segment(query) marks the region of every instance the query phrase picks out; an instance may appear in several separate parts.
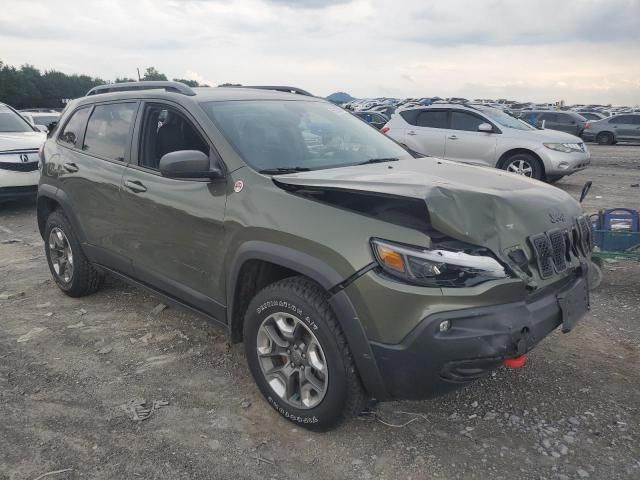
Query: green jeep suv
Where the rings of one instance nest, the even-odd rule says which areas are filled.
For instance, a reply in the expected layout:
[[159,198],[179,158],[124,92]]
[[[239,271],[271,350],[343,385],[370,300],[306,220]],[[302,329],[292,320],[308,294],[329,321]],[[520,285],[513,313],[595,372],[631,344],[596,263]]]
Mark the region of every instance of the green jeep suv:
[[100,86],[70,103],[41,152],[41,177],[37,202],[38,222],[52,276],[61,290],[74,298],[97,291],[105,274],[121,278],[195,312],[227,330],[233,342],[244,342],[248,365],[261,392],[274,409],[291,421],[313,430],[324,430],[361,411],[371,400],[420,399],[438,395],[480,377],[506,362],[521,363],[525,353],[560,325],[567,332],[588,309],[587,265],[592,245],[589,225],[577,202],[557,188],[507,172],[428,157],[415,158],[393,140],[335,105],[292,87],[192,89],[175,82],[144,82]]

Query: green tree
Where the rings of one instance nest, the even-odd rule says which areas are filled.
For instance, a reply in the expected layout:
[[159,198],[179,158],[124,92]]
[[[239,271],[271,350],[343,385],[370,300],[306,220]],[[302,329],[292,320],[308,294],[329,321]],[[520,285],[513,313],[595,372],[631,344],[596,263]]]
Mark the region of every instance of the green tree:
[[206,86],[208,85],[201,85],[195,80],[182,79],[178,78],[174,78],[173,81],[183,83],[190,87],[195,87]]
[[166,81],[167,79],[166,75],[157,71],[152,65],[151,67],[146,68],[144,76],[141,80],[150,81]]
[[115,80],[115,84],[116,83],[135,82],[136,80],[131,78],[125,77],[119,78],[121,77],[117,77]]

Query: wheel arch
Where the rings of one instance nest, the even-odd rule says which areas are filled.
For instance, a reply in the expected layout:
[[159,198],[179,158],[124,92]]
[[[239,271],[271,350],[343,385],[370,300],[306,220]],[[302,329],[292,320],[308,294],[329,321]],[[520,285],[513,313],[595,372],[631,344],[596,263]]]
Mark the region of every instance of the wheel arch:
[[56,187],[49,185],[40,185],[38,189],[37,206],[37,222],[40,235],[44,240],[45,227],[48,216],[56,209],[61,209],[69,220],[80,243],[84,243],[85,239],[84,233],[74,213],[69,199],[66,193]]
[[498,169],[499,167],[501,170],[504,166],[504,164],[508,158],[516,154],[527,154],[532,156],[537,159],[540,163],[543,169],[544,174],[546,170],[545,167],[544,162],[540,156],[534,151],[530,149],[526,148],[514,148],[509,150],[508,150],[501,155],[496,165]]
[[249,241],[242,245],[235,255],[230,267],[227,284],[227,324],[232,343],[241,342],[244,318],[250,300],[264,287],[283,278],[300,275],[304,276],[315,282],[327,292],[329,304],[333,310],[349,345],[362,382],[369,395],[380,400],[389,398],[368,340],[351,301],[343,290],[331,295],[329,291],[344,280],[344,277],[320,259],[288,247],[262,241]]

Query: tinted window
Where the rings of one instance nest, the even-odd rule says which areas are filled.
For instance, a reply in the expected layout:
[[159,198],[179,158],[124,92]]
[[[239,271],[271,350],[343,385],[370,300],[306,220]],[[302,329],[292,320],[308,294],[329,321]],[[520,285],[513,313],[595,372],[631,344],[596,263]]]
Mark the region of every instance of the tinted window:
[[478,126],[483,123],[487,123],[486,120],[469,113],[463,112],[459,112],[453,111],[451,119],[451,129],[455,130],[474,131],[478,131]]
[[632,115],[631,118],[631,124],[640,125],[640,115]]
[[87,152],[113,160],[124,161],[125,151],[134,114],[136,107],[136,103],[123,103],[117,104],[100,105],[96,106],[88,122],[83,148]]
[[542,120],[550,122],[557,122],[558,120],[558,115],[554,113],[545,113],[541,116],[540,120]]
[[409,154],[385,135],[374,130],[349,113],[338,107],[324,102],[308,101],[236,101],[203,103],[202,107],[230,143],[251,167],[258,170],[299,167],[313,170],[358,164],[374,159],[409,158]]
[[90,108],[85,107],[74,112],[62,131],[59,137],[59,140],[71,145],[76,146],[82,134]]
[[557,113],[557,122],[563,124],[571,124],[575,122],[575,119],[571,116],[572,115],[559,113],[558,115]]
[[145,107],[139,162],[142,166],[156,170],[159,168],[160,159],[168,153],[183,150],[197,150],[209,155],[209,147],[188,120],[179,112],[164,105],[158,104],[150,104]]
[[448,125],[447,118],[448,111],[422,111],[417,118],[417,126],[423,127],[438,128],[447,128]]
[[31,132],[34,130],[25,119],[8,107],[0,105],[0,132]]
[[633,123],[633,116],[629,115],[620,115],[610,119],[609,122],[611,124],[629,124]]
[[411,125],[416,125],[417,119],[418,114],[422,111],[419,110],[406,110],[399,112],[400,116],[408,123]]

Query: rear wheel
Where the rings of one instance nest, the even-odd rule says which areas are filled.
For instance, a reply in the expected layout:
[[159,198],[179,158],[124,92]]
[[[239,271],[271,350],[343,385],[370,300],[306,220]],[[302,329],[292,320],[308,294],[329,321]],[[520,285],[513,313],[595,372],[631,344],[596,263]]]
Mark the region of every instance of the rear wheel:
[[615,139],[613,134],[609,132],[602,132],[597,135],[596,140],[598,144],[603,145],[611,145],[615,143]]
[[540,180],[544,175],[544,170],[542,164],[539,159],[528,153],[516,153],[505,160],[502,165],[503,169],[509,172]]
[[45,227],[45,252],[50,270],[57,285],[63,292],[72,297],[80,297],[95,292],[101,286],[102,277],[88,260],[82,251],[78,240],[74,233],[69,221],[62,211],[56,209],[47,219]]
[[334,314],[327,302],[325,292],[315,283],[304,277],[291,277],[272,284],[259,292],[249,305],[243,328],[246,355],[251,372],[262,393],[272,407],[288,420],[311,430],[324,431],[334,426],[344,419],[359,414],[365,406],[366,398],[356,371],[349,348]]

